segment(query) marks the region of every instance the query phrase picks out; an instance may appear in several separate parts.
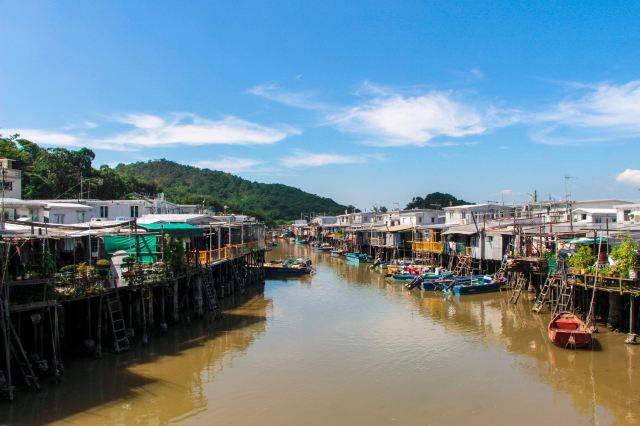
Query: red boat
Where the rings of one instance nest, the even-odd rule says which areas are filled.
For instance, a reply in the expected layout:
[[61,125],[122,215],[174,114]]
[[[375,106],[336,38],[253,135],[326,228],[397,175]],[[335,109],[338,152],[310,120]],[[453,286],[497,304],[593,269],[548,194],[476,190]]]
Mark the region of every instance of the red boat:
[[585,347],[591,343],[592,339],[592,334],[585,323],[580,317],[573,313],[568,311],[561,311],[552,319],[548,326],[548,337],[554,344],[563,348],[568,348],[572,349]]

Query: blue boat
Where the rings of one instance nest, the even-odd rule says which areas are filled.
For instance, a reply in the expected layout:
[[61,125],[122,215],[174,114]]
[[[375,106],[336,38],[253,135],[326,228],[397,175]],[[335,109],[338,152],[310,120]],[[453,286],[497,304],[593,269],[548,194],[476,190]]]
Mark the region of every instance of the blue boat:
[[364,253],[354,252],[350,252],[345,255],[346,257],[347,262],[352,263],[358,264],[361,263],[368,263],[370,260],[370,256]]
[[457,295],[463,295],[485,293],[499,291],[501,286],[506,283],[506,278],[495,280],[490,276],[472,276],[470,277],[460,277],[464,279],[458,280],[459,279],[454,280],[453,289],[453,293]]

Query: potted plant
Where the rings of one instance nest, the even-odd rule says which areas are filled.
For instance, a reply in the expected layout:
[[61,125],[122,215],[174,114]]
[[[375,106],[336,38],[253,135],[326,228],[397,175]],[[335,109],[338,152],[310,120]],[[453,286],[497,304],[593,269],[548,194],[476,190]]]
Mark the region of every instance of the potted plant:
[[628,234],[622,242],[611,250],[611,258],[615,261],[616,269],[622,278],[628,276],[631,271],[635,271],[638,266],[638,243]]
[[95,269],[96,273],[102,278],[106,277],[108,274],[110,267],[111,264],[109,260],[105,259],[100,259],[96,261]]
[[594,264],[596,259],[592,252],[591,248],[588,246],[581,246],[574,255],[569,258],[569,262],[574,271],[577,271],[581,274],[585,274],[588,268]]

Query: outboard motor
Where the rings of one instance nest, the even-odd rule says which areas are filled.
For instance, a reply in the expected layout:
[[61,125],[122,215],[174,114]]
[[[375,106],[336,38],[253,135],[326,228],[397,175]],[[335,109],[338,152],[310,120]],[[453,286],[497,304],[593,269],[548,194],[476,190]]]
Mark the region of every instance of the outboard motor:
[[406,284],[405,285],[406,288],[411,289],[417,288],[421,286],[423,282],[423,278],[420,276],[416,276],[413,280]]

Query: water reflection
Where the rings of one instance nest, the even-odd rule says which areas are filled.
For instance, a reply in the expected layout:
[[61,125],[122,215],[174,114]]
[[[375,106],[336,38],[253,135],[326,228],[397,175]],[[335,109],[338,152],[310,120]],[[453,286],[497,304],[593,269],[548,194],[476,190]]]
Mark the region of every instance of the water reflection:
[[266,328],[266,320],[272,301],[265,297],[262,286],[248,290],[246,295],[224,301],[227,307],[221,319],[215,321],[205,320],[170,328],[167,335],[152,338],[148,346],[135,345],[131,352],[116,355],[107,354],[103,360],[78,360],[67,363],[67,371],[60,385],[48,384],[38,393],[21,392],[19,398],[12,404],[4,405],[0,415],[0,423],[15,424],[41,424],[59,421],[81,424],[163,424],[169,421],[192,415],[206,409],[210,399],[205,390],[206,384],[212,382],[223,369],[233,364],[234,358],[248,349],[259,335],[263,334]]

